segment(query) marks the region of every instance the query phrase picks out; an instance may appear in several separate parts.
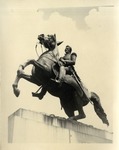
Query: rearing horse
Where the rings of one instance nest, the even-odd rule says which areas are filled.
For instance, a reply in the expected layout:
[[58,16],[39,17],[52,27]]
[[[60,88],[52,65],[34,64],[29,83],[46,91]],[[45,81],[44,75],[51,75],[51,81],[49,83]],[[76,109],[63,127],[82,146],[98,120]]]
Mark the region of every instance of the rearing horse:
[[[64,78],[64,81],[61,86],[60,86],[52,80],[50,79],[54,79],[56,77],[54,72],[53,71],[53,67],[57,64],[59,60],[59,56],[58,45],[62,43],[57,43],[56,39],[56,35],[50,35],[44,36],[44,34],[42,34],[38,36],[38,38],[40,42],[44,47],[48,49],[48,50],[41,55],[38,59],[37,61],[32,59],[28,61],[22,65],[20,65],[18,69],[17,74],[15,81],[12,86],[13,86],[13,90],[14,94],[18,97],[20,93],[20,91],[18,88],[18,83],[21,78],[26,79],[26,80],[39,86],[45,87],[46,90],[52,95],[60,98],[61,105],[64,109],[65,112],[69,118],[69,119],[74,120],[82,119],[86,117],[85,112],[84,114],[83,106],[87,105],[90,101],[93,104],[95,112],[102,121],[104,123],[108,125],[109,125],[107,118],[107,116],[104,111],[101,105],[99,96],[93,92],[89,93],[87,89],[83,86],[82,82],[78,82],[76,79],[75,75],[70,75],[66,74]],[[27,75],[22,71],[29,65],[33,65],[32,71],[32,75]],[[79,113],[76,117],[74,114],[75,109],[76,111],[77,109]]]

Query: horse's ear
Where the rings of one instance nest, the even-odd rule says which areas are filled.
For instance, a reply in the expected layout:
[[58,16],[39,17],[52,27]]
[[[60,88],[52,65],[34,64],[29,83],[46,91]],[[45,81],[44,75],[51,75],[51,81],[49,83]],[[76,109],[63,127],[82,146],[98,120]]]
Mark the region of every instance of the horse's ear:
[[55,40],[56,38],[56,34],[54,34]]
[[62,41],[59,42],[58,40],[57,45],[58,46],[64,42]]

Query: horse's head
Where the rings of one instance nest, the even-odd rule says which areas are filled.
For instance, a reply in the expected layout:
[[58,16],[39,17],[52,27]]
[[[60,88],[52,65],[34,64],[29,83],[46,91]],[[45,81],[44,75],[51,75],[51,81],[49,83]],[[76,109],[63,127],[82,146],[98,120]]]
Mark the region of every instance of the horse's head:
[[39,43],[43,45],[44,47],[50,49],[48,50],[53,50],[56,46],[56,44],[59,45],[63,42],[57,42],[56,39],[56,35],[55,34],[53,35],[49,35],[45,36],[44,34],[42,34],[38,35],[38,37]]

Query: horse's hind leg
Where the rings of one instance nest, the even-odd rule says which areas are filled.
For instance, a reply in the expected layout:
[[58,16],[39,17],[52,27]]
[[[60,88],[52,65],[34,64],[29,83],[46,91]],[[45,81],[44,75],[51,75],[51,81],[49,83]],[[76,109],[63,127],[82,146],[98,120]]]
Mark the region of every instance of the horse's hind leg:
[[71,109],[67,107],[64,107],[64,110],[67,116],[70,118],[74,116],[74,110]]
[[[83,110],[83,106],[82,108],[78,109],[78,113],[80,114],[75,116],[74,111],[72,113],[71,111],[69,115],[68,116],[70,117],[67,119],[72,120],[76,120],[76,121],[80,119],[84,119],[86,116]],[[67,114],[69,113],[65,113]],[[65,112],[66,112],[66,111],[65,110]]]
[[77,120],[86,118],[86,116],[84,112],[83,107],[79,110],[78,111],[79,115],[75,116],[74,118]]
[[83,109],[83,101],[79,96],[76,91],[75,93],[74,91],[74,99],[76,107],[76,109],[77,109],[79,114],[73,117],[71,117],[71,119],[76,120],[82,119],[86,118],[86,116]]
[[71,117],[70,118],[70,119],[75,120],[83,119],[87,117],[86,116],[84,112],[83,107],[82,106],[78,108],[78,112],[79,114],[75,116]]

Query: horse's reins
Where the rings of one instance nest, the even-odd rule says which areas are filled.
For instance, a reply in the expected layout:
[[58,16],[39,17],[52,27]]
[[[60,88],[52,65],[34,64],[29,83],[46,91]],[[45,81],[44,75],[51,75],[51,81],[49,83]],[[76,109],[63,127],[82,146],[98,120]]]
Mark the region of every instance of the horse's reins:
[[[35,50],[38,57],[41,55],[38,54],[37,47],[39,43],[37,42],[35,46]],[[43,50],[42,45],[41,43],[41,48],[43,54]]]

